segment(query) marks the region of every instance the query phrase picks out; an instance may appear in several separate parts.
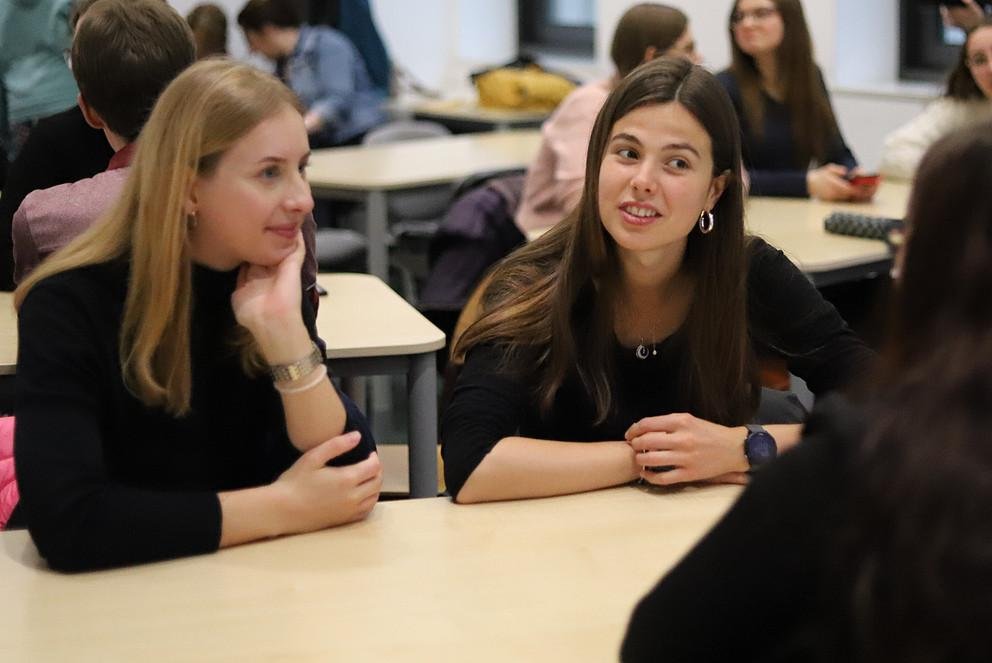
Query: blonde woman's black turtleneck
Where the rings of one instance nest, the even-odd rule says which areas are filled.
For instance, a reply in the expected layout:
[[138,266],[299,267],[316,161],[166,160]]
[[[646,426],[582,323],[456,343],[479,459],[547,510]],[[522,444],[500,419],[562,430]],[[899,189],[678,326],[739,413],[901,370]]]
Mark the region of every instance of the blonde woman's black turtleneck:
[[[288,437],[280,399],[268,376],[246,377],[229,339],[235,323],[230,301],[237,274],[194,267],[191,339],[192,379],[191,413],[180,418],[144,405],[124,386],[117,347],[129,273],[126,263],[114,262],[67,271],[40,282],[29,292],[19,312],[15,461],[24,519],[39,550],[54,569],[83,570],[210,552],[218,548],[221,531],[221,511],[217,493],[271,483],[300,456]],[[361,430],[363,443],[332,464],[349,464],[365,458],[375,445],[362,413],[344,397],[347,414],[346,430]],[[305,324],[316,340],[315,316],[306,296],[302,303]]]

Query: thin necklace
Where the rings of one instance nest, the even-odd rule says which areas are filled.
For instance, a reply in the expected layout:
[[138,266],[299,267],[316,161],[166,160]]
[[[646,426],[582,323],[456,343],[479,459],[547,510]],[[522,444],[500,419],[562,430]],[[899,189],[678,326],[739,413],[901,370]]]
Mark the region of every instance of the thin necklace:
[[636,347],[634,353],[636,358],[642,360],[647,359],[649,355],[653,357],[657,355],[656,343],[652,342],[650,353],[646,345],[641,338],[642,342]]

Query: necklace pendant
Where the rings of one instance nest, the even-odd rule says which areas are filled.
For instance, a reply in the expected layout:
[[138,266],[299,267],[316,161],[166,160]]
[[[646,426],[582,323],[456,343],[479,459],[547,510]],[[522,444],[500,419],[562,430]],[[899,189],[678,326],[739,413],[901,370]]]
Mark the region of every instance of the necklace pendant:
[[639,344],[635,350],[635,356],[639,359],[643,360],[647,358],[649,354],[648,348],[643,344]]

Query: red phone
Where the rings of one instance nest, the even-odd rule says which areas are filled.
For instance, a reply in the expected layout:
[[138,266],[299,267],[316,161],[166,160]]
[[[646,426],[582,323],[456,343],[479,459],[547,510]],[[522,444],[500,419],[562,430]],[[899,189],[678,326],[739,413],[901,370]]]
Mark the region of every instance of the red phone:
[[852,173],[847,176],[848,181],[853,185],[859,187],[877,187],[882,177],[877,173]]

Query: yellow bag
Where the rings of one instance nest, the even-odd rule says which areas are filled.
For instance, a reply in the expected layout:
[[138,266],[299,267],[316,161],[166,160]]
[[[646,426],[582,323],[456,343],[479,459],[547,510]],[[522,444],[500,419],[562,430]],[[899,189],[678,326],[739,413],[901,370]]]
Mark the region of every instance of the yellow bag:
[[479,105],[483,107],[521,110],[552,111],[563,98],[575,88],[575,84],[562,76],[546,72],[535,64],[524,68],[498,68],[474,77],[474,82],[478,93]]

